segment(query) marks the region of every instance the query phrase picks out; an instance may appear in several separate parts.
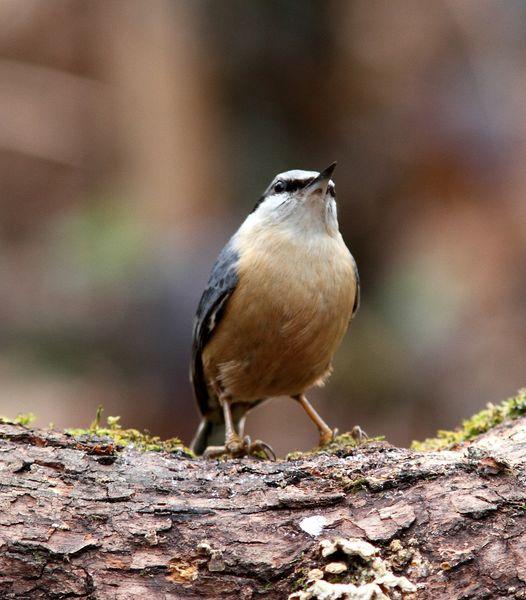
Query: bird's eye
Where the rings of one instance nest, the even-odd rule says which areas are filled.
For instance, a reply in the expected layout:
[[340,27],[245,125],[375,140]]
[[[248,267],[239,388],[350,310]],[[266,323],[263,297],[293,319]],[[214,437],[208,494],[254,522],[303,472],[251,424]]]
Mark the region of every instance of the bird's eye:
[[285,191],[285,184],[282,180],[278,180],[274,185],[273,188],[274,192],[279,193]]

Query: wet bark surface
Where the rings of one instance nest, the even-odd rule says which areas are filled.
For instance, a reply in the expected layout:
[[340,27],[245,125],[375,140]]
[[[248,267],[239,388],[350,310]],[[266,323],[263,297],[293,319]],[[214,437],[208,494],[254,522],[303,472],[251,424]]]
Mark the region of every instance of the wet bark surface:
[[227,598],[287,598],[293,591],[308,589],[308,573],[325,568],[328,559],[321,557],[321,540],[360,538],[369,542],[394,575],[404,575],[417,591],[381,588],[386,598],[526,598],[526,418],[501,425],[457,450],[421,453],[376,442],[330,454],[306,455],[300,459],[272,462],[253,459],[210,461],[154,452],[118,451],[105,441],[81,443],[62,433],[28,429],[17,425],[0,425],[0,598],[158,598],[162,599]]

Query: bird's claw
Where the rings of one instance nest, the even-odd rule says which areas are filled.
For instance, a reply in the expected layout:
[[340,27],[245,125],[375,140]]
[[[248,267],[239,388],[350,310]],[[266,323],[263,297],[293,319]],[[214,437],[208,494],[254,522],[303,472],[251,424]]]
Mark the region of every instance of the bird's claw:
[[369,437],[367,433],[358,425],[355,425],[351,430],[350,434],[353,439],[357,444],[361,444],[366,441]]
[[211,459],[218,458],[226,453],[227,453],[226,446],[208,446],[203,453],[203,458],[207,459]]
[[[365,442],[369,437],[365,431],[358,425],[356,425],[351,429],[350,434],[357,446]],[[339,432],[337,428],[333,430],[329,429],[320,433],[320,437],[319,446],[322,447],[329,444],[331,442],[336,438]]]
[[256,440],[252,442],[250,437],[246,436],[242,438],[236,435],[227,440],[225,446],[209,446],[203,454],[204,458],[215,458],[226,455],[232,458],[240,458],[246,456],[257,456],[262,453],[268,460],[276,461],[276,456],[271,446],[260,440]]
[[248,437],[248,454],[252,455],[259,453],[263,453],[268,460],[275,461],[276,459],[276,455],[272,447],[268,444],[258,439],[253,442],[252,443],[247,435],[245,438],[246,441]]
[[339,430],[336,428],[332,430],[330,430],[324,431],[320,433],[320,437],[319,444],[320,447],[324,446],[328,444],[334,440],[338,434]]

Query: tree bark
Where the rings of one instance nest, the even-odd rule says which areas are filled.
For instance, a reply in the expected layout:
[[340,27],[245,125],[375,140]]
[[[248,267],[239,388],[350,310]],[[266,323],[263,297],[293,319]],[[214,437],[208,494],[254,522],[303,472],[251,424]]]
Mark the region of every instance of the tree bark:
[[[380,442],[275,462],[252,459],[209,461],[183,455],[115,449],[106,439],[82,443],[66,434],[11,425],[0,425],[0,598],[192,599],[197,598],[286,598],[295,591],[293,598],[526,598],[526,417],[502,424],[454,451],[418,452]],[[368,542],[358,552],[359,540]]]

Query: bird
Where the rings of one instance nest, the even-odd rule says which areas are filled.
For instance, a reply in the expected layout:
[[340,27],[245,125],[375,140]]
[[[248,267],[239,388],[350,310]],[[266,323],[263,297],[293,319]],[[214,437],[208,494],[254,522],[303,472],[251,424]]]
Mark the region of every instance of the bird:
[[[322,386],[332,371],[332,359],[360,305],[360,282],[357,266],[339,231],[335,184],[331,178],[336,166],[335,162],[320,172],[294,169],[276,175],[245,220],[220,252],[198,306],[194,323],[190,375],[194,393],[202,419],[190,447],[195,454],[210,458],[225,455],[232,458],[263,454],[266,458],[275,460],[275,453],[267,443],[243,435],[247,412],[270,397],[287,396],[298,402],[318,429],[320,446],[327,445],[337,432],[330,428],[306,398],[305,392],[313,386]],[[367,435],[357,426],[359,437]]]

